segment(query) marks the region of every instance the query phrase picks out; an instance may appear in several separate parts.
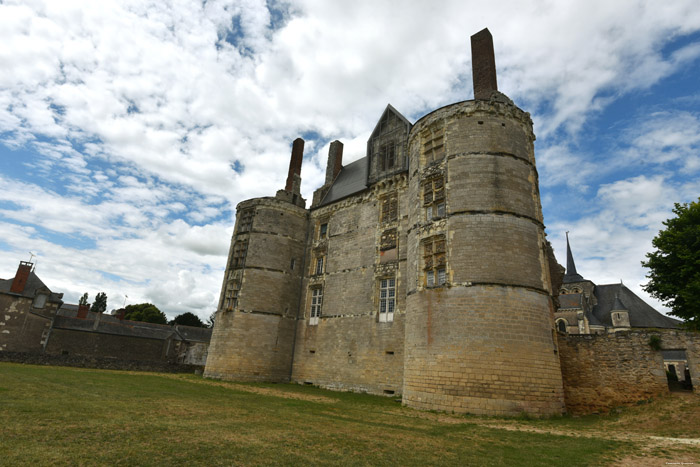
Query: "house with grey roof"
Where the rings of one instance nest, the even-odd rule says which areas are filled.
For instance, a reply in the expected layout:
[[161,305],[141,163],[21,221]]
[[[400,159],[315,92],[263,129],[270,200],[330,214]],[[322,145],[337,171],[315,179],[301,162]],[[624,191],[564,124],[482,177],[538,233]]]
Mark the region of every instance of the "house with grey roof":
[[33,352],[43,352],[50,334],[51,326],[57,311],[63,303],[63,293],[53,293],[35,273],[33,263],[21,261],[14,278],[4,280],[0,280],[0,351]]

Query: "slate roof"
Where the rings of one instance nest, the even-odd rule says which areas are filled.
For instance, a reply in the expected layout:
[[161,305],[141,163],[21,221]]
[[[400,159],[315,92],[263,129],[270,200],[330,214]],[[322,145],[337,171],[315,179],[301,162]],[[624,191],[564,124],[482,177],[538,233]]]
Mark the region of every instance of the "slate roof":
[[[12,295],[25,297],[33,299],[37,294],[40,291],[48,292],[49,296],[47,301],[57,303],[62,301],[63,294],[51,292],[50,290],[32,270],[29,274],[23,292],[20,294],[14,294]],[[4,293],[9,294],[14,278],[4,280],[0,280],[0,293]]]
[[54,328],[81,331],[95,332],[99,333],[164,340],[169,339],[188,341],[209,342],[211,338],[212,329],[178,325],[174,326],[126,320],[119,320],[118,317],[103,313],[100,317],[97,329],[93,329],[98,313],[88,312],[88,317],[84,319],[77,318],[77,305],[64,305],[58,312],[54,322]]
[[564,295],[559,295],[560,309],[575,308],[583,308],[582,298],[582,294],[566,294]]
[[577,273],[573,257],[570,246],[567,232],[566,236],[567,244],[567,264],[566,271],[565,275],[563,279],[563,283],[569,283],[582,281],[586,280],[582,276]]
[[368,157],[366,156],[345,166],[343,166],[320,205],[326,205],[361,191],[367,188],[368,161]]
[[593,315],[606,326],[612,326],[611,312],[617,309],[621,306],[628,311],[631,328],[677,328],[681,322],[660,313],[635,294],[623,284],[608,284],[606,285],[597,285],[594,290],[595,295],[598,303],[593,307]]

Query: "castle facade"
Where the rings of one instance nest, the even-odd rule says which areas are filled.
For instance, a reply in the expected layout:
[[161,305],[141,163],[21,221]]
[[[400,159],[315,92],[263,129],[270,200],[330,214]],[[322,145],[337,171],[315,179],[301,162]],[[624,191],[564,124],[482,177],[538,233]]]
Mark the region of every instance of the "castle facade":
[[368,142],[366,157],[342,166],[342,143],[334,141],[330,148],[325,183],[315,193],[309,210],[299,192],[303,139],[294,141],[287,185],[274,196],[240,202],[206,368],[205,377],[257,381],[292,381],[336,389],[402,395],[404,404],[417,408],[488,414],[560,414],[564,409],[562,379],[555,338],[550,262],[554,261],[544,232],[530,116],[497,90],[492,38],[487,29],[472,37],[474,99],[439,108],[412,124],[393,107],[387,106]]

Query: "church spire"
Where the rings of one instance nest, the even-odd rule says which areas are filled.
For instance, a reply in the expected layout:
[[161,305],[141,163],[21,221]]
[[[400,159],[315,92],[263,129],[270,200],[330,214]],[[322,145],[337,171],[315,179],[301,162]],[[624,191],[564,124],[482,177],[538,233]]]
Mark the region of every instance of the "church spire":
[[567,248],[567,260],[566,273],[563,282],[566,283],[582,281],[585,279],[577,273],[574,261],[569,242],[568,231],[566,232]]

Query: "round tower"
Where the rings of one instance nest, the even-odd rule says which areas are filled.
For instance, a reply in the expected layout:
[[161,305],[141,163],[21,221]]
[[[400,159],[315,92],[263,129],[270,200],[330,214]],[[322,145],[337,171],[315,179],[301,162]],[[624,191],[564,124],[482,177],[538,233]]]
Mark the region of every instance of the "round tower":
[[[408,141],[411,170],[409,174],[410,224],[408,281],[410,289],[407,298],[403,402],[416,408],[485,414],[512,415],[525,412],[537,415],[560,414],[564,409],[562,381],[553,328],[551,290],[534,152],[531,118],[495,89],[495,70],[494,66],[491,90],[477,89],[477,75],[475,71],[475,100],[452,104],[426,115],[413,126]],[[474,49],[474,67],[483,65]]]
[[237,207],[237,217],[210,346],[204,376],[226,379],[281,382],[290,380],[292,365],[296,319],[298,314],[308,218],[308,212],[299,192],[299,177],[304,140],[296,139],[286,188],[278,192],[276,197],[255,198],[241,202]]

